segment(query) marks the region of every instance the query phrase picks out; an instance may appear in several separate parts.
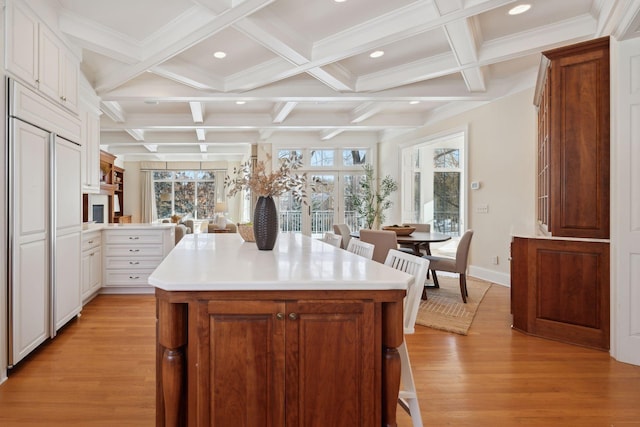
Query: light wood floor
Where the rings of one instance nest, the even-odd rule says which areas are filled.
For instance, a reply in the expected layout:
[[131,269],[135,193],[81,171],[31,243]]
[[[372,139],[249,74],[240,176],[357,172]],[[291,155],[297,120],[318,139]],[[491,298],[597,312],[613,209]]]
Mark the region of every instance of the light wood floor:
[[[427,426],[472,426],[477,427],[516,426],[640,426],[640,368],[613,361],[607,353],[526,336],[510,329],[509,289],[494,285],[485,298],[467,337],[418,326],[415,334],[408,337],[408,345],[420,397],[423,418]],[[85,307],[82,317],[72,322],[57,337],[15,368],[7,382],[0,386],[0,426],[154,426],[155,386],[154,349],[155,339],[154,300],[152,296],[100,296]],[[412,426],[409,417],[399,408],[398,415],[400,427]]]

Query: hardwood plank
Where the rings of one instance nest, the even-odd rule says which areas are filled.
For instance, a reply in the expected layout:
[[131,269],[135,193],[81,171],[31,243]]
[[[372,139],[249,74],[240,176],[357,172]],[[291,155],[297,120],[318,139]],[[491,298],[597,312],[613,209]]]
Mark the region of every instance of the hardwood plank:
[[[468,337],[416,326],[416,333],[407,339],[425,425],[486,426],[621,426],[640,426],[640,367],[618,363],[605,352],[528,336],[510,329],[509,288],[492,286],[481,305]],[[0,425],[4,427],[23,426],[153,426],[155,422],[155,301],[153,296],[125,295],[101,295],[87,305],[80,318],[71,322],[56,339],[46,344],[14,369],[8,381],[0,386]],[[402,409],[398,409],[399,427],[411,427],[411,420]]]

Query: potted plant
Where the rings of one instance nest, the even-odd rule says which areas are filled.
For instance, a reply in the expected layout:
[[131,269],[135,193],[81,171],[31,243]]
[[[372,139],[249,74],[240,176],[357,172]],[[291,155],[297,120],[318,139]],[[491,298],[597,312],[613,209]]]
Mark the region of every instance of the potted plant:
[[392,203],[389,199],[390,195],[398,189],[398,185],[389,174],[383,178],[378,189],[374,177],[373,165],[365,164],[363,168],[365,172],[365,177],[360,183],[360,189],[349,197],[357,213],[358,217],[364,219],[365,227],[370,229],[374,228],[378,230],[385,219],[385,211],[391,207]]

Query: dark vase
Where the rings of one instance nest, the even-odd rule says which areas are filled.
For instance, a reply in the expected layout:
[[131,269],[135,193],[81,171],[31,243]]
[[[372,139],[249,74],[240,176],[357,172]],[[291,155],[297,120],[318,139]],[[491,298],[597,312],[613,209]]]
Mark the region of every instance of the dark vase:
[[260,196],[257,201],[254,212],[254,217],[253,226],[256,244],[259,250],[272,250],[275,244],[279,230],[278,223],[278,217],[275,202],[271,196]]

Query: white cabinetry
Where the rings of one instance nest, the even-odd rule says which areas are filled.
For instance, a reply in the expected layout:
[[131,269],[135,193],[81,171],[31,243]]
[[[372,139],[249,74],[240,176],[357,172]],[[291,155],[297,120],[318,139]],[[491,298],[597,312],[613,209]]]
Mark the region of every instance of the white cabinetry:
[[82,189],[83,193],[92,193],[96,194],[100,192],[100,149],[99,145],[100,133],[100,122],[99,113],[94,111],[90,108],[81,103],[82,139],[83,143],[82,184]]
[[174,246],[174,228],[170,226],[130,226],[126,225],[103,229],[103,251],[104,271],[102,293],[151,293],[155,290],[148,283],[148,277],[155,269]]
[[7,7],[6,59],[5,65],[7,70],[25,83],[37,89],[42,93],[66,108],[77,113],[78,105],[78,62],[55,34],[27,10],[14,2],[8,2]]
[[84,232],[82,240],[82,299],[84,304],[90,300],[100,289],[102,282],[102,243],[100,230]]

